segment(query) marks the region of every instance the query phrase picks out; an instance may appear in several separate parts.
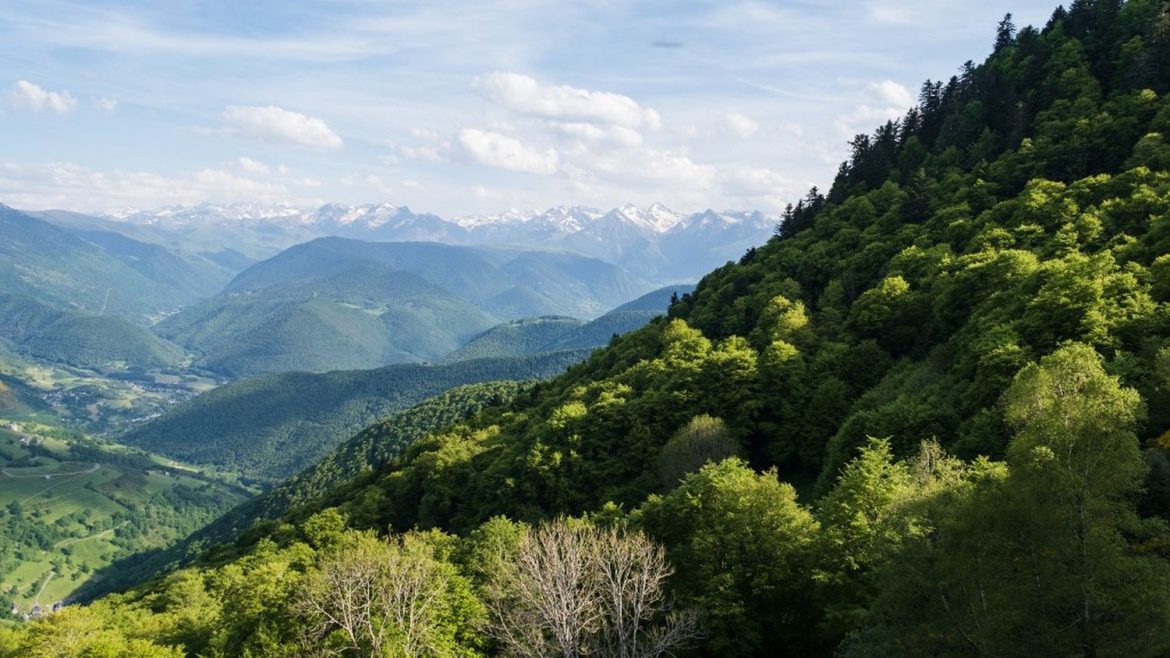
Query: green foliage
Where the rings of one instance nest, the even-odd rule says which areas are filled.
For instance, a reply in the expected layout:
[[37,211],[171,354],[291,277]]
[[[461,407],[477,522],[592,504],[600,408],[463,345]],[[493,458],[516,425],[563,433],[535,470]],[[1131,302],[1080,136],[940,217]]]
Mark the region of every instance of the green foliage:
[[[492,358],[528,355],[552,350],[550,348],[568,337],[583,324],[574,318],[551,316],[543,316],[512,321],[498,325],[473,338],[460,348],[449,353],[442,360],[449,363],[478,358]],[[586,345],[581,347],[595,347],[603,345],[609,340],[607,336],[606,339],[594,345]]]
[[812,584],[809,566],[819,527],[812,515],[797,503],[794,488],[777,480],[775,472],[756,474],[740,460],[732,459],[709,465],[686,477],[679,487],[665,496],[652,496],[634,514],[635,521],[668,547],[668,558],[678,571],[671,584],[678,599],[702,613],[707,652],[713,655],[805,655],[819,644],[815,633],[810,633],[809,622],[816,614],[810,598]]
[[526,386],[517,382],[491,382],[457,387],[380,421],[340,444],[319,461],[270,490],[237,506],[165,551],[118,562],[103,572],[103,581],[89,585],[81,592],[89,598],[118,587],[139,583],[158,571],[190,563],[209,547],[226,544],[212,551],[215,561],[237,556],[272,531],[272,523],[288,514],[297,519],[315,518],[305,522],[305,533],[314,544],[312,525],[328,520],[335,526],[335,517],[321,515],[332,506],[353,497],[384,471],[388,462],[413,442],[429,433],[463,420],[488,406],[505,404]]
[[[629,333],[561,376],[415,441],[372,472],[251,532],[219,566],[201,565],[209,582],[249,573],[246,597],[226,587],[214,591],[227,613],[194,637],[190,652],[285,651],[300,630],[289,607],[299,574],[311,572],[337,522],[308,524],[313,537],[307,545],[298,522],[335,505],[354,532],[444,532],[434,541],[458,544],[451,554],[477,596],[487,596],[484,581],[524,544],[525,529],[561,515],[586,515],[614,529],[629,523],[662,542],[675,573],[668,584],[673,597],[702,613],[705,634],[696,655],[1162,655],[1170,648],[1166,518],[1168,401],[1166,367],[1170,330],[1164,257],[1170,249],[1170,172],[1159,169],[1160,143],[1147,135],[1170,131],[1170,22],[1162,1],[1076,2],[1041,30],[1001,24],[994,54],[948,81],[923,85],[920,104],[902,119],[851,141],[853,152],[826,195],[814,190],[786,213],[777,238],[714,272],[670,308],[670,317]],[[703,414],[718,419],[748,457],[706,465],[666,493],[659,492],[658,457],[672,436]],[[127,596],[115,616],[123,618],[164,586],[156,585]],[[810,486],[816,504],[807,508],[777,475]]]
[[0,235],[5,236],[0,248],[0,287],[4,292],[29,297],[60,309],[79,310],[86,314],[116,314],[138,322],[211,294],[226,282],[227,276],[217,265],[201,257],[176,254],[158,246],[103,232],[74,231],[54,225],[0,204]]
[[721,420],[707,415],[701,415],[693,418],[664,445],[658,457],[658,472],[662,483],[667,489],[671,489],[687,474],[698,470],[707,463],[718,463],[729,457],[742,456],[742,449],[735,440],[728,434],[725,423]]
[[646,294],[586,323],[570,318],[551,316],[523,319],[498,325],[471,340],[467,344],[444,357],[443,362],[453,362],[474,358],[530,355],[535,353],[573,349],[597,348],[608,344],[613,338],[642,327],[652,319],[665,313],[669,307],[669,299],[693,290],[694,286],[670,286]]
[[0,294],[0,315],[6,320],[0,326],[0,338],[9,342],[17,352],[36,358],[86,368],[124,367],[130,365],[147,368],[179,365],[185,356],[180,348],[119,317],[85,315],[75,312],[59,310],[30,298],[17,295]]
[[1166,542],[1165,524],[1138,520],[1131,503],[1144,469],[1133,428],[1142,410],[1139,396],[1104,372],[1099,355],[1085,345],[1070,344],[1019,372],[1006,397],[1007,415],[1017,431],[1009,450],[1009,474],[978,478],[957,498],[935,512],[936,530],[912,541],[899,562],[888,562],[879,577],[880,588],[869,619],[850,645],[858,655],[894,653],[948,653],[963,650],[1002,655],[1157,655],[1165,651],[1170,639],[1161,621],[1170,613],[1170,565],[1142,544]]
[[372,370],[279,374],[225,385],[178,405],[159,418],[124,434],[122,441],[186,461],[240,473],[251,482],[274,483],[317,461],[350,435],[384,417],[454,387],[472,382],[547,377],[561,372],[585,356],[583,352],[568,351],[534,356],[475,360],[439,366],[395,365]]

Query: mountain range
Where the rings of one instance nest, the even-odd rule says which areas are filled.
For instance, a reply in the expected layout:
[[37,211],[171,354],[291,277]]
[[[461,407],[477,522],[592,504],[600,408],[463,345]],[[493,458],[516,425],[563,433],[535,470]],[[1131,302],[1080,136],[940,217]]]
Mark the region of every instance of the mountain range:
[[[200,354],[196,364],[231,377],[296,370],[318,371],[368,368],[395,363],[439,360],[478,334],[503,321],[554,314],[590,319],[650,290],[653,286],[608,262],[569,253],[447,245],[431,242],[370,242],[332,236],[297,245],[240,273],[219,295],[190,306],[158,323],[155,332]],[[602,345],[612,332],[586,346],[578,343],[564,348]],[[643,318],[636,325],[623,327],[618,333],[637,327],[649,318]]]
[[240,244],[256,246],[267,240],[276,245],[282,235],[288,234],[287,247],[309,236],[340,236],[372,241],[429,241],[468,246],[503,246],[562,251],[606,260],[655,283],[694,279],[714,267],[739,257],[747,248],[763,243],[775,229],[776,221],[757,211],[705,211],[688,214],[675,212],[658,203],[643,209],[629,204],[607,211],[578,206],[559,206],[542,211],[517,211],[446,219],[430,213],[414,213],[410,208],[386,203],[362,205],[326,204],[316,208],[303,208],[287,204],[240,203],[223,205],[172,206],[153,210],[124,209],[107,213],[99,220],[166,232],[203,232],[214,226],[218,235],[249,234]]
[[[373,369],[334,370],[326,373],[280,372],[231,383],[176,405],[158,418],[137,427],[122,436],[123,442],[187,461],[232,470],[256,482],[272,483],[313,463],[342,440],[376,420],[455,386],[476,382],[537,379],[553,376],[588,357],[591,351],[610,342],[614,336],[639,329],[668,309],[672,298],[692,291],[694,286],[679,286],[653,291],[586,324],[573,318],[554,316],[505,322],[476,336],[437,365],[399,364]],[[336,363],[350,363],[342,353]]]
[[176,251],[99,228],[69,227],[55,224],[0,204],[0,291],[26,295],[65,309],[100,314],[108,312],[141,321],[165,311],[213,294],[231,279],[235,271],[198,253]]
[[[359,373],[278,375],[226,386],[174,410],[133,437],[135,445],[258,469],[256,480],[291,474],[293,447],[322,460],[167,551],[132,555],[94,575],[78,601],[115,588],[122,593],[25,623],[0,625],[0,655],[166,656],[351,654],[724,656],[734,658],[918,656],[1170,656],[1170,142],[1170,12],[1166,2],[1128,0],[1059,6],[1043,29],[999,23],[992,55],[945,82],[928,81],[908,114],[850,142],[851,154],[824,195],[813,187],[767,243],[707,275],[660,318],[615,340],[557,377],[528,386],[486,384],[446,392],[349,437],[314,444],[328,418],[361,418],[365,401],[350,414],[343,393],[368,393],[372,403],[414,404],[413,387],[381,388],[369,378],[475,380],[445,366],[406,365]],[[255,295],[308,282],[323,287],[338,272],[325,257],[298,264],[295,252],[238,277],[225,295]],[[562,317],[500,326],[472,340],[489,351],[556,343],[580,326]],[[36,509],[22,492],[3,508],[6,522],[47,551],[64,545],[33,521],[71,518]],[[418,255],[333,237],[306,247],[378,252],[360,266],[391,269]],[[0,541],[11,570],[27,569],[23,545]],[[662,301],[660,291],[617,312],[634,312]],[[117,495],[135,481],[121,478],[96,491]],[[287,416],[301,421],[296,443],[281,429]],[[484,249],[478,262],[500,269],[499,253]],[[420,289],[438,275],[414,267]],[[39,471],[26,481],[45,492]],[[117,537],[146,525],[111,528]]]

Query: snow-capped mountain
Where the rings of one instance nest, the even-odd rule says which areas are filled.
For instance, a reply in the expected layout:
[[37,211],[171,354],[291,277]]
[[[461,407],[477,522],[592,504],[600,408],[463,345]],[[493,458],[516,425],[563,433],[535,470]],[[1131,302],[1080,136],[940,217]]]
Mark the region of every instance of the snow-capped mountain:
[[558,206],[542,211],[511,210],[493,215],[464,216],[449,220],[388,203],[361,205],[327,204],[313,209],[284,204],[238,203],[223,205],[172,206],[150,211],[125,209],[108,212],[104,218],[161,228],[220,227],[225,231],[262,232],[268,241],[279,243],[283,231],[287,232],[288,245],[302,241],[306,233],[318,236],[332,235],[375,241],[430,241],[462,245],[518,247],[569,252],[607,260],[649,280],[667,283],[696,278],[768,239],[776,222],[757,211],[740,212],[707,210],[691,214],[678,213],[658,203],[642,208],[629,204],[607,211],[577,206]]
[[241,202],[221,205],[203,203],[193,206],[168,206],[151,210],[128,208],[111,210],[102,215],[106,218],[137,224],[151,225],[155,224],[174,225],[264,221],[279,220],[285,222],[300,222],[307,212],[306,208],[290,204],[266,204]]

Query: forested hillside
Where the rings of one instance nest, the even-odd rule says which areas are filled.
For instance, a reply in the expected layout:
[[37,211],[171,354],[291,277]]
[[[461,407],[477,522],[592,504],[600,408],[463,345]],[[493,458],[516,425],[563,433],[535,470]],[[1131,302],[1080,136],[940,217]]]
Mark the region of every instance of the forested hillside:
[[672,300],[695,289],[693,285],[666,287],[649,293],[622,305],[589,322],[582,322],[573,318],[558,316],[543,316],[502,323],[473,338],[460,348],[446,355],[442,361],[450,363],[475,358],[519,356],[570,349],[594,348],[606,345],[612,338],[642,327],[654,318],[665,313]]
[[57,309],[29,297],[0,292],[0,314],[4,319],[0,332],[0,340],[6,341],[16,351],[34,358],[86,368],[124,368],[131,366],[154,368],[178,365],[185,357],[181,349],[121,317],[91,315]]
[[139,655],[285,655],[332,651],[354,655],[1040,656],[1161,656],[1170,651],[1170,143],[1170,3],[1156,0],[1076,1],[1038,29],[999,25],[990,58],[947,81],[925,83],[917,108],[852,143],[853,152],[825,194],[815,190],[788,211],[778,236],[706,277],[662,319],[619,339],[564,375],[417,441],[364,478],[291,512],[286,518],[148,586],[0,634],[9,655],[38,655],[64,646]]
[[163,248],[107,232],[74,231],[54,225],[0,204],[0,284],[5,292],[26,295],[62,308],[101,315],[107,312],[143,322],[149,317],[212,293],[224,281],[225,275],[218,265],[200,256],[182,257]]
[[[646,291],[651,286],[607,262],[570,254],[456,246],[422,242],[372,243],[340,238],[322,238],[291,248],[240,273],[222,293],[165,319],[156,327],[159,334],[200,354],[195,365],[234,377],[304,370],[316,372],[377,367],[394,363],[437,361],[501,321],[555,313],[591,318]],[[473,356],[510,356],[515,352],[481,353]],[[542,352],[564,348],[549,345]]]
[[122,435],[123,442],[186,461],[237,473],[250,484],[273,485],[322,458],[350,435],[388,415],[460,385],[485,381],[538,379],[553,376],[585,358],[587,351],[572,350],[527,356],[479,359],[444,365],[399,364],[371,370],[345,370],[318,374],[298,372],[279,374],[227,384],[175,406],[165,414]]
[[78,593],[78,597],[89,598],[143,582],[162,569],[172,569],[187,564],[212,546],[224,556],[233,556],[242,551],[232,541],[246,533],[248,538],[238,543],[246,551],[255,539],[266,536],[272,530],[273,522],[297,507],[299,513],[314,513],[330,500],[344,500],[350,492],[368,484],[385,464],[413,441],[429,433],[463,420],[488,406],[505,404],[528,384],[511,380],[458,386],[414,406],[382,419],[339,445],[317,462],[270,490],[241,504],[167,549],[129,557],[102,571],[102,578],[89,583]]

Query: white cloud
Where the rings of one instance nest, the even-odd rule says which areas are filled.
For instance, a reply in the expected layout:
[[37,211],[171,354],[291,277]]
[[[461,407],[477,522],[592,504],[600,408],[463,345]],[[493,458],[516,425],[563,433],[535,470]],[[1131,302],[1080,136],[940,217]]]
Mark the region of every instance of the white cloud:
[[916,104],[915,98],[904,85],[898,83],[888,79],[880,82],[870,83],[868,86],[868,90],[884,103],[890,105],[902,108],[908,108]]
[[768,193],[775,193],[778,188],[786,188],[794,186],[794,182],[782,174],[766,168],[746,167],[739,167],[725,176],[725,182],[729,191],[736,195],[747,196],[755,196]]
[[721,173],[720,180],[722,194],[734,203],[746,204],[750,207],[770,206],[775,209],[781,208],[789,201],[800,196],[808,186],[771,169],[745,166],[732,169]]
[[726,116],[726,121],[729,128],[735,133],[744,139],[749,138],[758,132],[759,128],[759,124],[751,118],[739,113],[731,113]]
[[459,135],[459,142],[465,150],[476,162],[489,166],[515,171],[547,175],[556,172],[558,161],[557,151],[550,148],[546,150],[525,144],[519,140],[497,133],[473,129],[463,129]]
[[408,159],[434,163],[439,162],[443,159],[439,149],[431,146],[399,146],[395,148],[402,156]]
[[472,188],[472,193],[475,198],[480,199],[489,199],[494,200],[503,198],[503,195],[499,192],[481,185],[477,185]]
[[64,114],[73,110],[77,104],[76,98],[67,90],[55,91],[50,91],[25,80],[20,80],[12,85],[7,95],[7,101],[9,106],[14,109],[38,112],[47,110],[59,114]]
[[644,148],[621,151],[606,151],[600,153],[584,150],[574,151],[571,155],[575,175],[594,176],[622,184],[637,182],[668,182],[672,185],[693,191],[709,188],[717,171],[713,166],[698,164],[687,155],[671,152]]
[[204,169],[194,175],[195,184],[201,188],[220,195],[257,198],[269,197],[274,193],[283,193],[287,192],[282,186],[259,181],[229,172],[220,170]]
[[410,132],[415,138],[424,141],[438,141],[442,140],[442,136],[438,133],[432,130],[420,128],[411,128]]
[[660,116],[653,109],[645,108],[629,97],[615,93],[585,90],[564,85],[543,85],[531,77],[511,72],[496,72],[475,79],[471,86],[486,98],[518,114],[566,122],[576,122],[610,124],[633,129],[644,128],[656,130],[661,126]]
[[222,118],[237,135],[273,143],[293,144],[323,149],[340,149],[343,145],[343,141],[322,119],[291,111],[275,106],[228,106],[222,114]]
[[904,108],[891,107],[885,108],[876,108],[862,103],[849,112],[838,116],[833,120],[839,136],[843,139],[850,139],[860,133],[870,134],[877,128],[880,123],[899,119],[905,112]]
[[618,125],[605,125],[599,126],[591,123],[573,122],[550,122],[549,126],[555,131],[568,138],[582,140],[598,144],[605,144],[628,148],[641,146],[643,142],[642,135],[637,131],[627,127]]
[[873,21],[879,23],[902,25],[908,25],[913,24],[913,8],[904,6],[903,4],[891,4],[887,2],[872,2],[866,7],[868,18]]
[[270,171],[270,167],[264,163],[245,156],[241,156],[237,160],[235,164],[240,170],[247,174],[256,175],[268,174]]
[[[187,175],[166,176],[151,172],[114,170],[99,171],[68,162],[53,162],[40,164],[0,163],[0,197],[13,206],[32,209],[63,208],[91,211],[98,211],[114,207],[154,207],[162,205],[208,202],[259,201],[283,202],[295,198],[294,192],[281,184],[260,181],[224,170],[206,169]],[[82,197],[85,204],[78,204]]]
[[104,97],[91,97],[90,101],[93,107],[100,111],[110,113],[115,112],[119,104],[118,100],[116,99]]
[[435,131],[416,127],[409,130],[410,134],[422,144],[413,145],[399,144],[392,142],[385,142],[393,153],[389,155],[384,155],[379,158],[383,163],[391,166],[399,163],[402,159],[433,163],[445,161],[451,150],[451,142],[449,138]]

